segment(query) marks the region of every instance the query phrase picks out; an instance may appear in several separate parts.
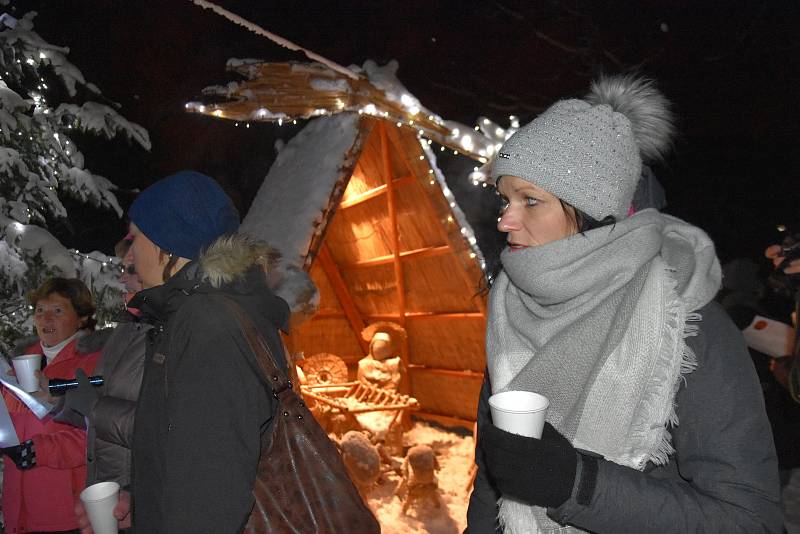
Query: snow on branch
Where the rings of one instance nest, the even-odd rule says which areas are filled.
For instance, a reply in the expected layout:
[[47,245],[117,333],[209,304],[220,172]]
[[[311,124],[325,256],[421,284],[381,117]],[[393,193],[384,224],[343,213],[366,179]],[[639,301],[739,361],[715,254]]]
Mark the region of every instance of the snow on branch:
[[90,101],[79,106],[74,104],[60,104],[53,114],[58,119],[74,120],[80,129],[102,135],[109,139],[123,133],[128,139],[135,141],[144,148],[150,150],[151,144],[147,130],[139,125],[127,120],[112,108],[106,105]]
[[[86,81],[80,70],[67,59],[69,49],[48,43],[32,30],[35,13],[29,13],[18,20],[5,13],[0,19],[0,351],[6,351],[16,339],[31,333],[31,312],[24,296],[49,276],[80,277],[92,291],[98,309],[97,316],[101,323],[106,322],[122,307],[118,260],[97,251],[86,253],[66,249],[47,229],[48,222],[68,216],[61,197],[65,195],[87,204],[111,210],[119,217],[123,214],[114,192],[114,184],[86,168],[83,154],[70,136],[75,131],[83,131],[109,138],[122,135],[147,149],[151,146],[148,132],[142,127],[129,121],[108,105],[77,98],[79,86],[83,88],[82,95],[101,95],[99,89]],[[64,94],[50,89],[52,83],[62,83],[68,96],[67,102],[49,102],[50,98]]]

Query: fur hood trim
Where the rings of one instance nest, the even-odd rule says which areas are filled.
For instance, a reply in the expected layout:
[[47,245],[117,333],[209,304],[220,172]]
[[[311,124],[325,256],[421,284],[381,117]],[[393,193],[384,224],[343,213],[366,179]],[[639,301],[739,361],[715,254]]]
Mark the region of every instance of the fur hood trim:
[[269,274],[280,259],[280,253],[265,242],[245,234],[234,234],[220,237],[205,250],[199,259],[202,274],[200,279],[215,288],[219,288],[243,276],[252,267],[259,264],[264,270],[265,274]]

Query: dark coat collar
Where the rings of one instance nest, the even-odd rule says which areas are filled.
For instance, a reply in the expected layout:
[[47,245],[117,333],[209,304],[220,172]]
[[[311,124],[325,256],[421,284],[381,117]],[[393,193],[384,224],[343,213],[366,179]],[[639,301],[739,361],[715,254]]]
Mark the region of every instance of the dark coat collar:
[[191,261],[162,285],[140,291],[130,302],[129,306],[139,309],[145,321],[157,324],[166,322],[186,301],[193,294],[225,294],[233,298],[248,310],[267,315],[274,324],[283,331],[288,331],[289,309],[285,301],[273,294],[267,285],[263,270],[257,266],[252,267],[242,276],[219,288],[214,288],[208,283],[202,281],[202,274],[198,261]]

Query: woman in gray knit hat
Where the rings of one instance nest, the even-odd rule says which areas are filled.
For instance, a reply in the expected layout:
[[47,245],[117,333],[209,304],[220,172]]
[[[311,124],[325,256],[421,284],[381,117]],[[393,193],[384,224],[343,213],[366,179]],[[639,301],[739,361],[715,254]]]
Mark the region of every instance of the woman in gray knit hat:
[[[490,289],[486,345],[488,369],[479,404],[476,459],[479,468],[468,512],[468,532],[637,532],[780,532],[782,524],[776,458],[759,386],[739,331],[712,300],[720,285],[720,269],[711,240],[702,230],[652,209],[628,213],[644,161],[658,158],[668,149],[673,128],[669,104],[651,82],[631,76],[599,78],[586,98],[559,101],[508,139],[499,151],[492,174],[503,203],[497,229],[507,234],[507,245],[501,255],[502,269]],[[491,394],[513,389],[543,393],[550,401],[542,439],[517,436],[493,426],[487,400]]]

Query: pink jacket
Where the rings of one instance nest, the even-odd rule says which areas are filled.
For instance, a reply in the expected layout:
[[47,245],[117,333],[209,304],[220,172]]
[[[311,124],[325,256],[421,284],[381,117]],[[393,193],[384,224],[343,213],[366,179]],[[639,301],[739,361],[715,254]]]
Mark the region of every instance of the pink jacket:
[[[84,486],[86,474],[86,431],[53,420],[50,414],[40,421],[14,394],[3,387],[2,394],[21,442],[33,438],[37,466],[25,471],[20,471],[9,457],[3,456],[4,465],[2,495],[2,505],[6,534],[17,534],[40,531],[64,531],[78,528],[74,511],[74,504]],[[90,375],[94,369],[100,356],[100,351],[87,354],[77,353],[77,339],[63,349],[44,370],[44,375],[50,378],[72,378],[79,367]],[[41,344],[37,343],[27,348],[26,353],[42,353]]]

